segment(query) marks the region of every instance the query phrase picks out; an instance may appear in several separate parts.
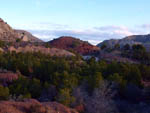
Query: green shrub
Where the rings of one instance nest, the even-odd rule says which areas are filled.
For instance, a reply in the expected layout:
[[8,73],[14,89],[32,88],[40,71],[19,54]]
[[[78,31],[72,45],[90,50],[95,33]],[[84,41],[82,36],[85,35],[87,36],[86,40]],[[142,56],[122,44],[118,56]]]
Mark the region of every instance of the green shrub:
[[7,100],[9,96],[9,89],[6,87],[4,87],[0,85],[0,100]]
[[75,99],[71,94],[71,93],[70,89],[64,88],[65,89],[60,89],[58,93],[58,96],[56,98],[57,101],[67,106],[68,106],[75,101]]
[[17,42],[21,42],[21,39],[17,38],[16,41]]

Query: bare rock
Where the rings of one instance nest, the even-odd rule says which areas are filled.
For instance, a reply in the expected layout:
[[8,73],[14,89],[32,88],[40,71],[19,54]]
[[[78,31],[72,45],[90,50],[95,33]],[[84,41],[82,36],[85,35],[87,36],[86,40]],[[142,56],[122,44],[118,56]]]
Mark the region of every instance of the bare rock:
[[36,100],[32,99],[28,99],[30,100],[26,100],[22,102],[8,101],[1,101],[0,104],[0,113],[78,113],[78,112],[65,106],[55,102],[41,103]]
[[19,30],[15,30],[12,28],[5,22],[0,18],[0,40],[8,42],[16,42],[17,39],[21,39],[19,40],[24,41],[37,42],[41,42],[43,41],[39,39],[34,36],[28,32],[27,31]]
[[11,83],[13,81],[18,79],[19,77],[19,75],[15,73],[11,72],[4,72],[6,73],[2,72],[0,74],[0,81],[2,84],[3,85],[7,85],[7,83]]

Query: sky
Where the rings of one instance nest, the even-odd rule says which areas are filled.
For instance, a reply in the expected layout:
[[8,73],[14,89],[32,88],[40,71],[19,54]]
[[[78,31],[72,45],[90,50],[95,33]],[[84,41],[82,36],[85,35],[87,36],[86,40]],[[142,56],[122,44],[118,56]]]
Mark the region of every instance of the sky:
[[23,29],[28,31],[39,38],[45,41],[48,41],[61,36],[72,36],[89,42],[95,45],[104,40],[113,39],[119,39],[131,35],[146,34],[150,33],[150,9],[149,4],[150,6],[150,0],[0,0],[0,17],[15,29]]

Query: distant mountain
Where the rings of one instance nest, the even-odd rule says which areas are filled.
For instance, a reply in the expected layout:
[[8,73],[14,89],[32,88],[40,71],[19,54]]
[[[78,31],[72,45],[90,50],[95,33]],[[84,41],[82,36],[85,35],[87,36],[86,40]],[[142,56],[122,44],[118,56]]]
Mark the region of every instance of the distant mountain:
[[27,41],[34,42],[43,42],[41,40],[35,37],[28,32],[27,31],[19,30],[15,30],[12,28],[5,22],[0,18],[0,40],[10,42],[14,42],[18,39],[20,39],[20,41],[24,41],[29,42]]
[[124,46],[126,44],[132,45],[135,44],[140,44],[144,45],[147,49],[150,49],[150,34],[146,35],[134,35],[126,37],[122,39],[117,39],[119,40],[115,39],[106,40],[97,45],[99,47],[100,47],[105,44],[106,45],[108,46],[106,47],[112,47],[116,44],[120,44],[120,46]]
[[89,43],[76,38],[67,36],[63,36],[61,37],[48,42],[49,43],[51,47],[55,47],[60,49],[71,50],[81,54],[84,55],[97,54],[95,53],[99,52],[100,48],[97,47],[90,44]]

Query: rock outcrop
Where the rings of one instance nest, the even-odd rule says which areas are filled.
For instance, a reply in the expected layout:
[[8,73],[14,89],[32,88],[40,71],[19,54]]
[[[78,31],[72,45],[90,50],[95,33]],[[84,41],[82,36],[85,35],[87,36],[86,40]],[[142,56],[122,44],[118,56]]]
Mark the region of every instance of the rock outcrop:
[[22,41],[26,41],[27,43],[27,41],[34,42],[43,42],[43,41],[34,36],[30,33],[26,31],[22,30],[15,30],[16,32],[20,34]]
[[19,38],[19,34],[14,31],[16,30],[14,30],[5,22],[0,18],[0,40],[7,41],[16,41],[17,38]]
[[42,41],[29,33],[29,32],[21,30],[15,30],[12,28],[5,22],[0,18],[0,40],[8,42],[16,42],[17,39],[20,39],[20,41],[24,41],[37,42],[42,42]]
[[7,101],[1,101],[0,104],[0,113],[79,113],[73,109],[67,107],[61,104],[55,102],[51,102],[41,103],[36,100],[32,99],[28,99],[30,100],[24,100],[23,102]]
[[20,75],[10,72],[3,73],[5,72],[1,73],[0,74],[0,82],[4,83],[8,82],[9,83],[13,81],[13,80],[17,80],[19,76]]

